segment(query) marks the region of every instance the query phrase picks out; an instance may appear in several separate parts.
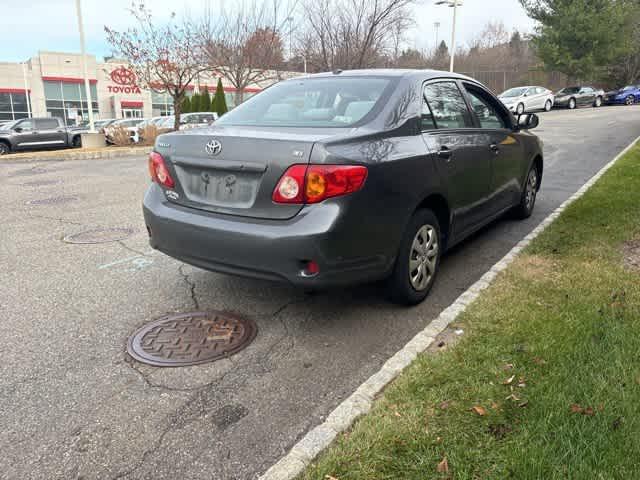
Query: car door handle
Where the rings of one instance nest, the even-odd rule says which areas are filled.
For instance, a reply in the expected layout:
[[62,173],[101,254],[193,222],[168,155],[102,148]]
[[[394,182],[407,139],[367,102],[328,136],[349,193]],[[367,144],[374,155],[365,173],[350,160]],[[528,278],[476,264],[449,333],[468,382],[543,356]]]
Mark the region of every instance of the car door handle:
[[490,148],[494,153],[498,154],[500,151],[500,149],[498,145],[496,144],[492,144],[491,143]]
[[438,156],[443,159],[447,160],[447,161],[451,159],[452,155],[452,151],[447,147],[446,146],[442,146],[438,152]]

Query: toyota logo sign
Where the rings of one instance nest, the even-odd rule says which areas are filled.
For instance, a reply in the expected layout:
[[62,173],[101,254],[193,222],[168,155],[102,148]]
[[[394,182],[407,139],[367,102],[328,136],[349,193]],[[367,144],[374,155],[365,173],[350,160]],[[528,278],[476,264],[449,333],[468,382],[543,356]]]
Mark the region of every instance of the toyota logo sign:
[[119,67],[119,68],[112,70],[110,74],[111,80],[115,83],[119,85],[127,85],[134,86],[136,82],[136,77],[134,72],[130,69],[128,69],[123,66]]
[[221,151],[222,147],[221,143],[217,140],[213,139],[214,140],[211,140],[206,144],[205,149],[206,153],[212,156],[218,155]]

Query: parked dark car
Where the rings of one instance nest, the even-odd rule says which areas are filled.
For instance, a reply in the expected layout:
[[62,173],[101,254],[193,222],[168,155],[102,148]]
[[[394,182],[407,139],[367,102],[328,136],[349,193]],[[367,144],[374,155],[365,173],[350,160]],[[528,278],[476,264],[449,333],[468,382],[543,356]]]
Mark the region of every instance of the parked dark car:
[[564,88],[556,93],[554,106],[572,109],[582,106],[588,106],[599,107],[603,104],[604,96],[604,91],[590,86],[574,86]]
[[363,70],[320,74],[284,81],[261,92],[222,117],[211,127],[159,135],[148,162],[153,181],[145,194],[143,209],[152,247],[192,265],[218,272],[272,280],[283,280],[304,288],[315,289],[388,279],[390,298],[399,303],[414,304],[424,300],[433,284],[443,252],[504,213],[513,210],[521,218],[527,218],[533,210],[543,171],[542,142],[527,130],[538,125],[537,115],[522,115],[519,122],[489,90],[471,78],[445,72],[400,70]]
[[29,118],[17,120],[5,124],[0,127],[0,155],[6,154],[15,151],[34,149],[70,147],[81,147],[81,133],[86,132],[85,129],[65,127],[62,119],[55,117],[45,117],[43,118]]
[[625,87],[618,90],[611,91],[606,93],[605,98],[605,104],[612,105],[618,104],[619,105],[632,105],[636,103],[640,103],[640,84],[638,85],[630,85]]

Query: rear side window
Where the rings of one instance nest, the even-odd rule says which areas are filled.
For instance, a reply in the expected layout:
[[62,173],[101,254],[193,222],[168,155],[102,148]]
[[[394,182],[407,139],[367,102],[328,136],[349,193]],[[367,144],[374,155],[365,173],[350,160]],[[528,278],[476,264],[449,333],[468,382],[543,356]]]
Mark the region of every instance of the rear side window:
[[36,128],[39,129],[44,130],[51,129],[55,129],[59,127],[58,121],[55,119],[40,119],[36,120]]
[[465,100],[456,83],[447,81],[427,84],[424,89],[424,98],[430,110],[436,128],[442,129],[468,128],[473,126]]
[[480,128],[491,129],[500,129],[507,128],[508,122],[505,112],[497,106],[495,100],[485,92],[465,83],[465,88],[469,95],[471,106],[480,124]]

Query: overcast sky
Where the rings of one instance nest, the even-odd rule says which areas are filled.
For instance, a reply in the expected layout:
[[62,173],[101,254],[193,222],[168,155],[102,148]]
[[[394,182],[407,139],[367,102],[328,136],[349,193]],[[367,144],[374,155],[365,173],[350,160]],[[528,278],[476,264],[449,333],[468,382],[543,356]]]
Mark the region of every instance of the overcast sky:
[[[79,51],[78,29],[75,11],[75,0],[18,0],[5,2],[2,8],[2,27],[0,31],[0,61],[23,61],[36,54],[38,50],[73,52]],[[464,0],[464,6],[458,9],[458,38],[465,43],[474,38],[488,21],[503,21],[508,30],[517,29],[528,33],[533,29],[533,22],[528,18],[517,0]],[[110,48],[106,42],[103,28],[105,24],[115,28],[123,29],[132,24],[126,10],[131,4],[131,0],[82,0],[87,46],[87,51],[99,57],[110,54]],[[407,45],[419,48],[433,48],[436,36],[433,22],[440,22],[439,39],[451,42],[452,10],[445,6],[434,6],[434,0],[423,0],[415,9],[415,19],[418,26],[408,34]],[[187,11],[194,17],[203,11],[207,1],[215,8],[222,0],[147,0],[154,13],[159,17],[167,15],[173,10],[180,14]]]

